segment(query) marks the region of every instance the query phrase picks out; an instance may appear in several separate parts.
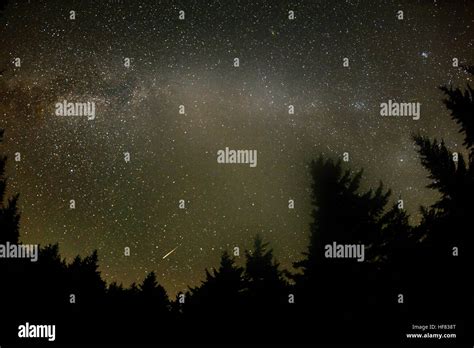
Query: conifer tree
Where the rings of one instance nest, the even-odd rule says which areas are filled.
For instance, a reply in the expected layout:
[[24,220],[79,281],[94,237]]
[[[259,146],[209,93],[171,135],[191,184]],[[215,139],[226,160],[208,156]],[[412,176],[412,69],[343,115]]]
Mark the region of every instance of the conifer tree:
[[[17,206],[19,196],[18,194],[6,199],[7,179],[5,176],[5,169],[7,160],[7,156],[0,156],[0,244],[5,244],[6,242],[15,243],[15,244],[19,242],[19,223],[20,217]],[[0,144],[3,140],[4,131],[0,129]]]
[[149,272],[139,287],[140,291],[140,296],[144,305],[154,310],[166,311],[168,310],[169,302],[167,294],[164,288],[159,284],[158,284],[155,272]]
[[229,254],[226,250],[221,257],[219,268],[211,271],[205,269],[206,277],[201,286],[193,288],[188,292],[189,302],[193,304],[206,304],[207,308],[213,310],[217,310],[222,309],[222,303],[238,303],[239,299],[244,288],[243,276],[243,268],[235,265],[235,259],[229,255]]
[[244,276],[247,284],[247,295],[249,299],[256,306],[266,304],[276,306],[286,298],[287,292],[288,284],[284,277],[279,265],[274,258],[272,249],[268,249],[268,243],[263,242],[261,237],[257,235],[254,241],[254,246],[252,251],[246,250],[246,264]]
[[[472,249],[473,235],[464,229],[471,223],[470,218],[474,212],[474,161],[474,91],[468,84],[466,89],[456,88],[444,86],[440,88],[446,96],[444,103],[451,114],[451,118],[460,126],[459,131],[464,137],[465,150],[456,149],[456,154],[446,146],[445,142],[418,135],[414,136],[414,140],[418,147],[422,165],[428,170],[431,182],[427,187],[438,191],[441,195],[441,199],[429,208],[423,208],[423,225],[427,241],[435,245],[451,247],[455,244]],[[473,69],[464,69],[471,74]],[[467,154],[467,160],[463,153]]]

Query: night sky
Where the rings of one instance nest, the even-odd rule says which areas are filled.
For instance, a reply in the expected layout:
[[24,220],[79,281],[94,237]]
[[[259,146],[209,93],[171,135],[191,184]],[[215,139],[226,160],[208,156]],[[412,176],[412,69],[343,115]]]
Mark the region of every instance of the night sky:
[[[141,281],[147,272],[154,270],[171,296],[188,285],[197,285],[204,275],[204,268],[216,266],[223,249],[250,248],[257,232],[269,241],[284,268],[290,268],[307,246],[311,219],[309,162],[321,154],[337,159],[349,151],[351,169],[364,168],[363,188],[374,187],[381,181],[393,191],[392,200],[402,197],[415,225],[419,206],[432,204],[437,196],[426,188],[428,174],[421,166],[410,135],[418,133],[444,139],[452,151],[462,151],[462,141],[442,102],[443,94],[436,88],[442,84],[465,85],[469,75],[451,65],[455,56],[462,63],[474,64],[473,27],[473,0],[333,1],[59,1],[10,1],[0,22],[0,70],[5,70],[0,78],[0,127],[6,130],[0,152],[8,156],[9,194],[20,192],[21,240],[26,243],[59,243],[62,257],[84,256],[97,248],[103,278],[125,284]],[[217,164],[217,151],[225,148],[258,150],[258,167],[241,164]],[[380,116],[380,103],[390,100],[421,103],[421,118]],[[55,103],[63,101],[96,102],[96,118],[55,116]],[[288,209],[288,199],[295,199],[295,209]],[[397,10],[404,10],[404,20],[397,19]],[[15,152],[21,152],[21,162],[14,162]],[[130,67],[124,67],[124,58],[132,58]],[[69,199],[76,200],[76,209],[69,208]],[[124,256],[124,247],[131,247],[131,256]],[[131,162],[124,161],[124,152],[130,152]],[[186,209],[179,209],[179,200],[184,198]],[[21,58],[21,67],[15,67],[14,58]],[[344,57],[349,58],[349,67],[342,67]],[[234,67],[234,58],[240,58],[240,67]],[[185,105],[185,114],[179,114],[179,105]],[[77,13],[74,20],[69,19],[71,9]],[[179,11],[184,10],[185,20],[179,20]],[[295,20],[288,19],[289,11],[294,11]],[[294,105],[295,114],[289,114],[288,107]]]

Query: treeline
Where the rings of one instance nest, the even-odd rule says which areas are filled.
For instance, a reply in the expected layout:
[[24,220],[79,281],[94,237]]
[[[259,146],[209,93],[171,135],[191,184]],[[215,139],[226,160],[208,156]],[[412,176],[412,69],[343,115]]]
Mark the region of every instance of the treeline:
[[[322,342],[406,342],[406,333],[427,333],[413,330],[412,325],[436,325],[437,329],[430,333],[456,333],[457,339],[445,339],[443,343],[472,342],[473,285],[471,280],[473,263],[474,169],[474,96],[471,87],[463,89],[442,87],[446,106],[464,137],[465,152],[454,155],[442,140],[432,140],[419,135],[413,137],[423,166],[427,169],[431,181],[429,188],[439,191],[441,199],[430,207],[421,207],[422,221],[416,226],[410,226],[406,211],[397,203],[390,205],[390,192],[381,185],[373,190],[363,191],[360,187],[362,173],[344,169],[341,163],[320,157],[311,164],[313,217],[308,248],[291,271],[281,269],[267,243],[257,236],[252,252],[245,253],[245,265],[239,266],[230,254],[224,253],[217,268],[206,271],[203,283],[170,300],[153,272],[147,275],[143,282],[127,288],[115,283],[107,285],[99,273],[97,251],[84,258],[76,257],[69,265],[61,258],[57,245],[41,247],[39,261],[0,259],[0,343],[17,341],[18,325],[26,322],[56,324],[57,342],[175,342],[209,343],[256,342],[280,343],[285,342],[307,343]],[[6,181],[4,172],[6,158],[0,158],[0,244],[19,241],[17,202],[18,196],[5,200]],[[334,242],[341,244],[365,245],[365,260],[326,257],[325,246]],[[455,330],[442,329],[437,325],[457,325]]]

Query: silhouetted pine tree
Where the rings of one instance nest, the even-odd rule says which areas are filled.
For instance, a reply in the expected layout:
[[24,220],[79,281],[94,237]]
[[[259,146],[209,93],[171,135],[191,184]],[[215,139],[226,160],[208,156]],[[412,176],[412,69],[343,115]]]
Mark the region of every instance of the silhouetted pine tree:
[[247,286],[246,294],[249,301],[253,303],[254,308],[261,307],[265,305],[274,306],[287,302],[288,292],[288,283],[284,277],[283,272],[279,269],[279,265],[274,258],[272,249],[268,249],[268,243],[264,243],[261,237],[257,235],[254,241],[254,246],[252,251],[245,250],[246,258],[246,264],[244,276]]
[[142,303],[145,308],[153,311],[161,313],[169,311],[169,305],[170,305],[167,294],[165,290],[162,286],[158,284],[155,272],[149,272],[139,287],[140,291],[139,296]]
[[168,337],[171,317],[170,312],[170,303],[165,289],[158,283],[156,275],[154,272],[149,272],[142,282],[138,287],[139,291],[137,294],[138,302],[135,318],[137,319],[135,324],[136,334],[139,334],[143,338],[151,341],[154,336],[156,339],[156,331],[159,327],[161,340]]
[[262,331],[271,330],[287,330],[290,326],[287,320],[290,316],[289,315],[292,304],[289,303],[290,287],[281,270],[279,263],[275,260],[272,249],[268,248],[268,243],[265,243],[258,234],[255,238],[252,250],[245,250],[246,262],[244,276],[246,285],[245,298],[245,321],[247,325],[246,331],[248,335],[259,342],[263,342],[266,339],[260,335]]
[[[298,307],[302,316],[311,312],[318,313],[319,332],[323,341],[325,334],[328,340],[333,336],[343,331],[354,340],[364,337],[372,337],[375,341],[378,334],[383,335],[379,329],[375,330],[382,315],[389,316],[381,310],[387,306],[388,298],[379,295],[387,292],[387,283],[379,269],[386,262],[393,250],[393,246],[398,243],[401,250],[409,241],[410,231],[407,214],[396,206],[387,208],[391,191],[385,191],[381,182],[376,190],[360,191],[360,183],[363,171],[355,172],[343,169],[340,161],[336,162],[320,158],[311,163],[313,219],[310,228],[310,238],[308,250],[304,254],[305,258],[293,265],[301,273],[294,275]],[[365,246],[364,261],[359,263],[356,259],[338,258],[326,258],[325,245],[341,244],[361,244]],[[311,332],[311,324],[304,330]],[[304,322],[302,326],[309,325]]]
[[70,290],[78,292],[78,297],[83,297],[82,301],[85,305],[92,306],[102,299],[105,293],[106,288],[106,284],[102,279],[99,271],[98,258],[98,254],[96,250],[94,250],[91,255],[87,256],[84,258],[77,256],[70,265],[67,266],[70,285]]
[[398,268],[399,264],[406,255],[407,250],[415,247],[418,241],[415,233],[409,222],[409,217],[405,209],[402,209],[397,202],[379,219],[381,231],[378,237],[369,250],[367,250],[368,258],[376,262],[397,264]]
[[[443,244],[448,248],[452,248],[456,244],[465,248],[472,248],[473,237],[471,233],[465,231],[463,227],[471,223],[470,217],[474,212],[474,200],[472,199],[474,192],[474,100],[473,89],[468,85],[466,90],[444,86],[440,88],[448,98],[443,101],[451,113],[451,117],[460,127],[460,131],[464,136],[464,142],[468,156],[467,162],[461,151],[457,155],[457,163],[454,159],[453,152],[449,150],[443,140],[439,141],[435,139],[433,141],[425,137],[418,135],[413,138],[418,146],[422,164],[429,172],[429,178],[433,181],[427,187],[440,191],[441,199],[429,209],[423,209],[423,223],[428,241],[438,245]],[[450,233],[445,233],[446,229],[450,229]]]
[[[429,208],[421,207],[423,218],[418,229],[422,235],[418,267],[424,271],[417,274],[417,279],[421,293],[417,302],[424,304],[420,311],[433,317],[448,318],[458,323],[459,327],[464,327],[471,323],[470,314],[473,302],[472,294],[474,289],[469,278],[474,260],[474,238],[472,230],[472,217],[474,213],[474,100],[473,89],[468,84],[465,90],[445,86],[440,88],[446,96],[444,103],[451,114],[451,118],[460,126],[460,133],[464,135],[465,150],[457,150],[457,162],[453,153],[443,141],[434,140],[418,135],[414,136],[414,141],[418,146],[422,164],[428,171],[431,182],[427,187],[438,191],[442,197]],[[472,67],[465,70],[473,75]],[[440,282],[440,276],[446,280]]]
[[[0,303],[3,304],[0,317],[0,337],[5,337],[7,331],[15,330],[15,324],[22,311],[25,307],[24,295],[26,286],[30,285],[23,277],[29,266],[25,260],[19,259],[8,259],[0,258]],[[17,208],[18,195],[13,196],[7,200],[5,196],[7,187],[7,179],[5,176],[5,169],[7,158],[4,156],[0,156],[0,244],[4,245],[8,242],[18,244],[19,240],[19,221],[20,217]],[[0,129],[0,144],[3,140],[4,131]]]
[[[222,254],[220,262],[219,268],[211,271],[205,269],[206,277],[200,286],[192,288],[185,294],[185,303],[182,307],[185,326],[198,337],[203,331],[212,326],[215,338],[219,341],[223,340],[226,336],[230,335],[234,338],[241,339],[242,335],[235,335],[235,326],[239,324],[243,318],[244,310],[243,293],[245,285],[243,279],[243,268],[236,265],[234,257],[232,258],[227,251]],[[191,342],[197,342],[194,341],[190,338]]]
[[381,242],[381,231],[383,227],[391,222],[386,220],[390,215],[384,215],[384,211],[388,202],[390,191],[384,192],[382,183],[375,191],[371,190],[364,193],[359,193],[362,171],[355,173],[349,170],[343,170],[341,163],[319,157],[318,161],[313,161],[311,165],[312,185],[312,201],[313,209],[312,213],[313,221],[310,227],[310,238],[308,251],[304,253],[306,259],[295,263],[295,267],[302,271],[302,275],[297,276],[298,281],[307,289],[317,286],[314,273],[321,264],[340,262],[344,263],[348,260],[328,260],[324,255],[324,246],[333,242],[353,244],[364,244],[368,247]]
[[199,287],[190,288],[189,292],[186,295],[186,302],[189,306],[200,305],[205,305],[206,311],[211,313],[214,312],[220,312],[224,309],[223,304],[238,304],[242,292],[244,288],[244,284],[242,275],[244,269],[235,265],[235,260],[226,250],[222,255],[219,268],[211,271],[205,269],[206,277]]
[[[7,159],[6,156],[1,156],[0,159],[0,244],[5,244],[6,242],[15,243],[15,244],[19,242],[19,222],[20,216],[18,212],[17,205],[19,195],[18,194],[10,198],[5,203],[5,196],[7,185],[7,179],[5,176],[5,168]],[[0,144],[3,140],[4,131],[0,129]]]

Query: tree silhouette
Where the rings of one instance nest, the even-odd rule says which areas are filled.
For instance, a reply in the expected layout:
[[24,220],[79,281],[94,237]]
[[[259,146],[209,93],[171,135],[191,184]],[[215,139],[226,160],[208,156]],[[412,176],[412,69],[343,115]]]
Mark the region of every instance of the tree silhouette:
[[384,213],[390,195],[390,191],[385,192],[381,183],[375,191],[371,190],[363,193],[359,193],[362,170],[356,173],[343,169],[340,161],[336,162],[319,157],[317,161],[311,162],[312,186],[312,201],[313,209],[312,213],[313,221],[310,227],[310,237],[308,249],[304,254],[306,259],[295,263],[295,268],[302,270],[302,275],[295,277],[308,289],[316,286],[314,273],[321,264],[339,262],[335,260],[328,261],[324,256],[324,247],[334,241],[338,243],[361,244],[372,247],[376,243],[381,244],[381,231],[383,227],[391,224],[390,216],[395,217],[393,210],[389,215]]
[[[380,328],[370,335],[367,330],[373,331],[379,324],[375,318],[388,315],[383,313],[387,305],[386,299],[379,296],[389,290],[388,279],[384,279],[380,269],[392,256],[396,249],[403,250],[410,242],[411,231],[409,227],[407,214],[396,205],[388,207],[390,191],[385,191],[381,182],[377,189],[360,192],[360,184],[363,171],[355,172],[348,169],[344,170],[341,163],[321,157],[311,163],[313,219],[310,228],[310,237],[308,249],[304,254],[305,258],[293,265],[300,273],[293,275],[298,298],[305,304],[298,306],[302,317],[309,307],[313,311],[319,313],[319,323],[322,333],[321,340],[324,336],[329,340],[341,330],[350,333],[352,340],[362,337],[371,337],[375,340],[379,333],[382,337],[384,333]],[[345,258],[327,258],[325,254],[325,246],[334,243],[363,245],[365,258],[363,262]],[[310,332],[310,324],[304,321],[299,324]],[[364,321],[360,320],[360,313],[364,313]]]
[[[473,90],[468,84],[465,90],[444,86],[440,88],[446,96],[444,103],[451,114],[451,118],[460,126],[459,132],[464,135],[464,141],[465,151],[468,155],[466,160],[462,150],[455,154],[447,147],[444,141],[433,140],[419,135],[414,136],[414,140],[417,145],[422,164],[428,171],[431,182],[427,187],[438,191],[441,195],[440,200],[428,208],[422,208],[423,219],[421,225],[427,245],[432,248],[426,250],[433,263],[446,265],[451,264],[457,260],[462,260],[463,264],[474,261],[472,256],[474,244],[473,234],[466,230],[466,226],[473,224],[471,217],[474,212],[474,202],[472,198],[474,194],[474,108]],[[472,75],[474,70],[464,69]],[[452,256],[456,253],[455,247],[458,255],[455,260]]]
[[[460,127],[459,132],[464,135],[464,143],[468,156],[467,162],[462,153],[457,153],[457,159],[454,158],[453,152],[449,150],[443,140],[439,141],[435,139],[432,141],[426,137],[418,135],[414,136],[415,142],[418,146],[422,165],[429,171],[429,177],[432,181],[427,187],[439,191],[442,198],[428,209],[423,209],[423,223],[428,239],[437,244],[448,242],[448,247],[456,243],[465,247],[472,248],[472,233],[465,233],[463,227],[470,223],[470,216],[474,211],[474,204],[472,199],[474,191],[474,101],[472,88],[468,85],[466,90],[444,86],[440,88],[447,97],[443,102],[451,113],[451,117]],[[447,234],[441,230],[451,227],[451,233]]]
[[91,255],[84,258],[77,256],[70,265],[67,266],[68,275],[70,284],[69,285],[72,292],[76,291],[78,293],[78,297],[83,297],[88,300],[82,302],[91,305],[96,305],[98,300],[99,302],[105,293],[106,285],[102,279],[98,270],[98,254],[96,250],[94,250]]
[[245,320],[248,324],[246,331],[249,337],[259,337],[262,328],[271,328],[278,331],[288,329],[290,325],[282,318],[289,317],[291,303],[289,303],[290,287],[278,262],[274,259],[273,250],[268,248],[269,244],[263,241],[261,237],[257,235],[254,240],[254,244],[252,250],[245,250],[246,260],[244,276],[246,285],[245,298],[245,305],[246,311]]
[[167,294],[165,290],[162,286],[158,284],[155,272],[148,273],[143,282],[139,287],[140,291],[139,293],[141,302],[142,302],[143,306],[150,308],[151,304],[154,311],[169,311],[169,302]]
[[[473,307],[466,307],[466,301],[472,306],[472,296],[473,288],[469,278],[474,260],[474,239],[471,230],[474,207],[473,197],[474,193],[474,107],[473,90],[468,84],[465,90],[444,86],[440,88],[446,97],[444,102],[452,118],[460,127],[459,133],[463,134],[465,150],[460,150],[455,154],[448,148],[443,140],[431,139],[418,135],[413,137],[418,149],[422,165],[428,170],[428,178],[432,181],[427,187],[438,191],[442,197],[429,208],[421,207],[422,221],[418,229],[422,237],[421,247],[418,251],[418,266],[426,271],[419,273],[414,281],[424,293],[419,295],[420,312],[431,314],[434,317],[455,318],[461,326],[473,325],[469,312]],[[440,274],[448,275],[452,281],[438,282]],[[464,70],[472,75],[474,70],[470,67]],[[432,310],[434,302],[437,310]]]
[[205,280],[197,287],[189,288],[185,295],[185,303],[182,307],[184,319],[184,325],[197,336],[211,326],[218,336],[223,338],[227,335],[232,335],[236,325],[239,323],[239,319],[243,317],[244,311],[243,305],[244,305],[242,293],[244,289],[245,284],[243,280],[243,269],[235,264],[235,260],[226,250],[221,257],[219,267],[210,271],[206,268],[205,273]]
[[211,271],[205,269],[206,278],[199,287],[190,288],[186,296],[186,303],[190,306],[185,306],[191,308],[197,305],[205,305],[209,313],[219,314],[224,310],[223,303],[238,303],[244,288],[244,284],[242,275],[244,269],[235,265],[235,260],[226,250],[221,257],[219,268]]
[[[466,148],[471,150],[471,156],[473,152],[474,140],[474,90],[468,84],[463,92],[463,89],[444,86],[440,87],[447,97],[444,101],[447,108],[451,113],[451,117],[460,127],[459,132],[463,134],[465,139],[463,144]],[[466,72],[474,76],[474,66],[464,68]]]
[[244,276],[247,284],[247,296],[249,300],[256,307],[264,305],[275,306],[283,301],[286,301],[288,296],[288,284],[283,276],[283,272],[279,268],[279,264],[274,260],[273,249],[267,249],[269,243],[264,243],[261,237],[257,235],[254,241],[254,247],[252,251],[245,250],[246,258],[246,264]]
[[[7,185],[7,179],[5,176],[5,169],[7,158],[6,156],[1,156],[0,159],[0,244],[5,244],[6,242],[15,243],[15,244],[19,242],[19,221],[20,217],[18,211],[17,204],[19,196],[18,194],[10,198],[5,203],[5,197]],[[0,144],[3,140],[4,131],[0,129]]]

